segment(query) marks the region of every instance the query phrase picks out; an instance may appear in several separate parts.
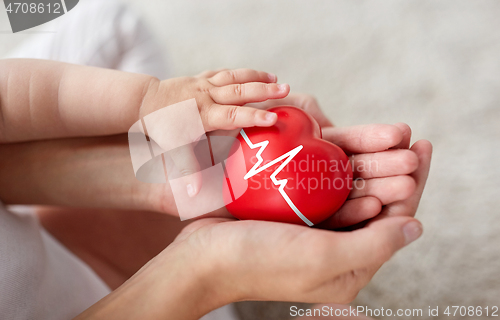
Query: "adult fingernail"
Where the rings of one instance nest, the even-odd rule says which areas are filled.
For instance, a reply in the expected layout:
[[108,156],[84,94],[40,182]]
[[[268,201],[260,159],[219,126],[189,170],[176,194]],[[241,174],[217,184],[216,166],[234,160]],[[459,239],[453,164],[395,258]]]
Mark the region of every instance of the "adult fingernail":
[[271,122],[276,120],[277,118],[277,114],[272,112],[268,112],[265,117],[266,121]]
[[419,222],[415,221],[413,221],[406,223],[403,227],[403,231],[405,238],[405,245],[407,245],[420,237],[423,231],[422,226]]
[[276,82],[277,80],[277,76],[275,74],[269,73],[268,72],[268,77],[271,82]]
[[288,85],[286,84],[279,84],[278,87],[279,92],[285,92],[287,89]]
[[187,192],[189,197],[191,197],[195,196],[195,191],[194,187],[190,184],[188,184],[187,187]]

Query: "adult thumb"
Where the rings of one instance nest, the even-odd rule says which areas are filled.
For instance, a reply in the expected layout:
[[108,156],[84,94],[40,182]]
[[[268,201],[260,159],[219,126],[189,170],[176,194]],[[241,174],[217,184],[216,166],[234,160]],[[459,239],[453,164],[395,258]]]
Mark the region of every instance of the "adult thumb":
[[422,225],[418,220],[408,217],[391,217],[372,222],[365,227],[351,232],[342,234],[340,243],[341,253],[340,261],[344,261],[344,266],[346,270],[358,269],[382,264],[389,260],[395,252],[419,238],[422,233]]

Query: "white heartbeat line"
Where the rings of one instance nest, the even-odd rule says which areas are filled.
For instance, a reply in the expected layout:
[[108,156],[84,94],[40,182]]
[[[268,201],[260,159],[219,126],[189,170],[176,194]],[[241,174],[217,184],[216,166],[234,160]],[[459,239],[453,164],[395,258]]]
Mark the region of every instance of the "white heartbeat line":
[[304,216],[288,196],[284,189],[288,181],[287,179],[278,180],[276,177],[279,172],[303,149],[303,146],[301,145],[288,152],[259,168],[263,161],[263,159],[261,155],[270,142],[267,140],[254,144],[250,140],[243,129],[240,132],[240,133],[249,147],[253,149],[260,147],[260,150],[256,153],[257,162],[247,173],[243,178],[246,180],[265,170],[286,158],[286,159],[273,173],[270,177],[274,185],[279,185],[278,190],[291,209],[309,226],[313,226],[313,223]]

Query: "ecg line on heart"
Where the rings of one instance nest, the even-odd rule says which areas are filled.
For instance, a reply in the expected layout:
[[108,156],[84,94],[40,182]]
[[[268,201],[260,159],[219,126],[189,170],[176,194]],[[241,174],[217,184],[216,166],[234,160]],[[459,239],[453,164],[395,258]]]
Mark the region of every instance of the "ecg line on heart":
[[251,149],[260,148],[256,154],[257,162],[247,173],[243,178],[246,180],[265,170],[286,158],[286,159],[273,173],[270,177],[274,185],[279,185],[278,190],[291,209],[309,226],[313,226],[314,224],[304,216],[289,197],[284,189],[288,181],[287,179],[278,180],[276,177],[279,172],[304,148],[300,145],[263,166],[259,168],[263,161],[264,161],[261,155],[270,142],[267,140],[254,144],[251,142],[243,128],[240,133],[246,143]]

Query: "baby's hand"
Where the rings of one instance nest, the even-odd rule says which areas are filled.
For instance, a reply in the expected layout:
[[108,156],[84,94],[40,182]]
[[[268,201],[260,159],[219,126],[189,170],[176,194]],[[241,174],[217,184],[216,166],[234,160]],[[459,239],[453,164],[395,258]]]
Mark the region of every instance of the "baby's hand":
[[143,117],[164,107],[193,98],[196,100],[203,124],[206,132],[219,129],[228,130],[239,128],[257,126],[271,126],[276,122],[277,118],[276,114],[251,107],[241,107],[248,103],[265,101],[269,99],[280,99],[286,97],[289,92],[289,86],[285,84],[276,84],[277,78],[274,74],[248,69],[206,71],[195,77],[185,77],[169,79],[164,81],[151,83],[142,106],[140,116]]
[[[248,103],[261,102],[270,99],[280,99],[287,96],[290,89],[287,84],[276,84],[277,77],[269,73],[247,69],[207,71],[195,77],[186,77],[169,79],[161,82],[154,80],[150,83],[141,108],[140,115],[141,119],[149,114],[171,105],[194,98],[196,102],[203,126],[204,132],[208,132],[219,129],[224,130],[230,130],[238,128],[258,126],[271,126],[275,124],[278,116],[274,113],[243,105]],[[188,123],[177,121],[176,117],[155,118],[155,125],[147,128],[149,136],[164,150],[174,150],[169,152],[174,164],[175,172],[183,177],[188,195],[192,197],[196,195],[201,188],[201,175],[198,162],[190,144],[198,139],[201,134],[196,129],[194,134],[186,126],[195,126],[194,119]],[[183,115],[182,110],[174,110],[174,114]],[[183,141],[180,148],[176,141]]]

